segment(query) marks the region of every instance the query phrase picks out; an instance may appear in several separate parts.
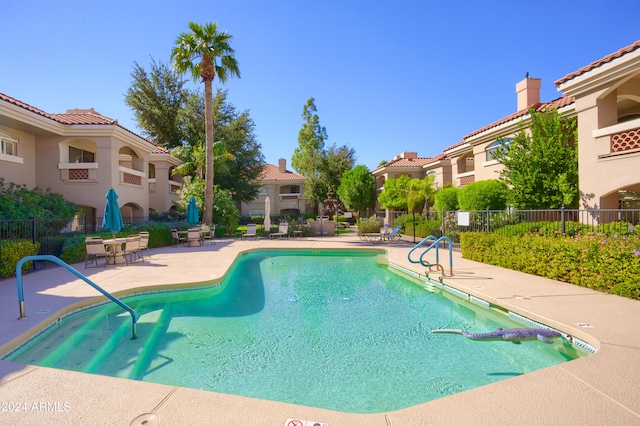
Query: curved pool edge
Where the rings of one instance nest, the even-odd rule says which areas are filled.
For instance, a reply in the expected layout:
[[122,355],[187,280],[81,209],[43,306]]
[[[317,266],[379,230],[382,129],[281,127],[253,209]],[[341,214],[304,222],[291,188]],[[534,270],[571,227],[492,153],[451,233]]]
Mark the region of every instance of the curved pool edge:
[[[633,399],[633,378],[640,367],[640,340],[632,330],[640,317],[639,302],[591,292],[585,289],[567,294],[549,295],[546,286],[536,277],[517,277],[514,287],[505,293],[499,278],[505,270],[460,259],[455,259],[454,266],[464,263],[457,287],[472,293],[478,292],[520,312],[533,312],[538,316],[573,328],[577,322],[589,323],[594,327],[585,331],[591,342],[601,342],[595,355],[405,409],[381,414],[351,414],[222,394],[29,366],[23,366],[5,361],[0,362],[0,384],[7,399],[52,402],[70,401],[71,409],[65,412],[36,412],[8,414],[15,424],[32,423],[38,419],[70,424],[86,420],[126,424],[145,413],[155,413],[165,424],[207,422],[214,420],[224,424],[284,424],[288,417],[340,425],[439,424],[461,423],[488,424],[517,422],[532,424],[550,420],[583,423],[631,424],[639,421],[640,404]],[[366,245],[360,242],[339,237],[331,240],[301,241],[302,245]],[[293,245],[290,241],[274,244],[259,242],[230,244],[228,248],[237,253],[250,247]],[[484,289],[474,289],[475,285],[466,284],[464,274],[472,272],[483,281]],[[391,255],[405,256],[411,245],[385,246]],[[529,298],[513,298],[520,294],[531,294]]]

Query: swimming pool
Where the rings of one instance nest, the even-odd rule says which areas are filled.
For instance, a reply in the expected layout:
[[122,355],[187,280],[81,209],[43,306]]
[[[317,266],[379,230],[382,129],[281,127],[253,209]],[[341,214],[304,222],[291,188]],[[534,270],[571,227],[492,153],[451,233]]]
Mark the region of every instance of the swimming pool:
[[210,288],[142,296],[127,299],[139,316],[137,340],[129,340],[130,317],[112,304],[71,316],[11,356],[12,361],[208,390],[356,413],[374,413],[404,408],[563,362],[587,354],[560,339],[552,345],[536,341],[516,345],[504,342],[474,342],[460,336],[431,334],[432,329],[456,328],[479,332],[522,326],[502,313],[484,308],[444,292],[426,290],[423,282],[400,275],[389,268],[372,252],[306,251],[259,251],[240,256],[221,285]]

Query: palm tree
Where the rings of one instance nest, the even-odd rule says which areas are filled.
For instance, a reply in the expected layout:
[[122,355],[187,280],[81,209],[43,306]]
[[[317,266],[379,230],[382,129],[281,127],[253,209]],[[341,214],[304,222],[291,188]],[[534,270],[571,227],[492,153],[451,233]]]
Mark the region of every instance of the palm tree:
[[223,84],[231,76],[240,76],[239,67],[230,44],[232,36],[225,32],[218,32],[217,23],[208,23],[203,26],[190,21],[189,26],[191,31],[179,35],[171,54],[175,70],[183,75],[190,70],[195,81],[201,78],[205,85],[205,133],[206,149],[205,184],[205,200],[203,210],[203,223],[212,223],[214,164],[214,130],[212,104],[212,83],[216,75]]

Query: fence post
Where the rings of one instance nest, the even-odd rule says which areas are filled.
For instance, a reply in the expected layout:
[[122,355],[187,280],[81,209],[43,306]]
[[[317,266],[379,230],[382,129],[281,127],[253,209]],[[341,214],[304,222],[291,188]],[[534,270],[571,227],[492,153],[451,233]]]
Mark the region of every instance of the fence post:
[[489,233],[491,232],[490,221],[490,211],[488,206],[487,208],[487,226],[486,224],[487,229],[486,232]]
[[32,219],[32,243],[35,244],[36,242],[36,219],[34,216]]
[[86,215],[83,214],[83,229],[85,236],[87,233],[87,219]]
[[561,209],[561,230],[563,237],[565,234],[565,206],[566,205],[562,204]]
[[445,218],[444,214],[445,212],[442,208],[441,212],[442,234],[441,236],[445,236],[446,235],[445,230]]

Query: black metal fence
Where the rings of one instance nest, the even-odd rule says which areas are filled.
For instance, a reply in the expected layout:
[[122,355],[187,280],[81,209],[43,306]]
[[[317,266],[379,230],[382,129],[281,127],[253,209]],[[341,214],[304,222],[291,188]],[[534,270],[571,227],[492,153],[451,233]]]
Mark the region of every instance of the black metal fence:
[[[65,241],[70,235],[79,234],[91,234],[102,231],[101,224],[103,218],[82,217],[84,218],[64,219],[39,219],[15,220],[0,220],[0,267],[6,260],[7,254],[3,252],[3,246],[1,242],[8,240],[25,240],[39,245],[38,254],[60,257]],[[34,270],[46,268],[54,265],[46,261],[36,261],[33,266]],[[129,218],[128,222],[136,222],[145,220],[148,218]]]

